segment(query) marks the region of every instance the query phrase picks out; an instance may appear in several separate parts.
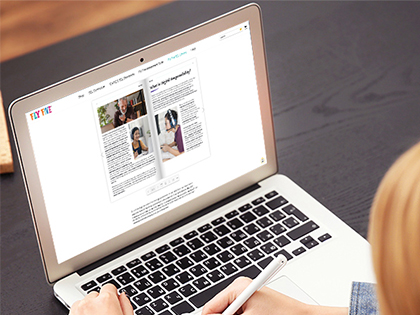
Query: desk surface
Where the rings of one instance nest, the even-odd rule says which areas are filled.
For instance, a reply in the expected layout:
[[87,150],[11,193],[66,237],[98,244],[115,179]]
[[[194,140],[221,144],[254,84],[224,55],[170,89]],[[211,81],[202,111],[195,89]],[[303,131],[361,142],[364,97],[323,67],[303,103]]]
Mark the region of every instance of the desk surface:
[[[280,172],[290,177],[360,234],[366,238],[370,204],[378,184],[387,169],[399,155],[420,139],[420,43],[419,30],[420,2],[268,2],[261,2],[263,14]],[[18,97],[85,70],[242,5],[237,1],[195,2],[186,1],[173,3],[112,25],[7,62],[1,65],[1,87],[5,106]],[[20,171],[17,166],[15,174],[1,175],[1,314],[67,314],[66,309],[53,297],[51,288],[46,284]],[[14,163],[19,164],[13,147]]]

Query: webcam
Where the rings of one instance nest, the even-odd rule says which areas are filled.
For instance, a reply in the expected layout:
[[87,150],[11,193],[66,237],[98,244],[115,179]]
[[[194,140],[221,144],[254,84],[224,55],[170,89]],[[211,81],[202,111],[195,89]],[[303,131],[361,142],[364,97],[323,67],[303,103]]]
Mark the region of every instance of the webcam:
[[144,58],[140,58],[140,62],[143,62],[144,60]]

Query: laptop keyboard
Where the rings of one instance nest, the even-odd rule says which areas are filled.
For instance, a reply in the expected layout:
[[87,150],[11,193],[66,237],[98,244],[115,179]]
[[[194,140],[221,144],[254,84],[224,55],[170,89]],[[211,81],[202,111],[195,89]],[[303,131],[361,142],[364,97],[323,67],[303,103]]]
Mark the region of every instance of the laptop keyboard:
[[178,315],[192,312],[201,307],[214,296],[229,285],[233,280],[240,276],[255,278],[278,254],[283,254],[289,261],[331,238],[330,234],[322,232],[318,237],[313,238],[310,233],[322,230],[317,224],[275,191],[272,191],[192,231],[130,261],[125,264],[112,269],[78,286],[84,294],[100,290],[101,286],[110,283],[114,284],[120,293],[124,291],[130,299],[136,315]]

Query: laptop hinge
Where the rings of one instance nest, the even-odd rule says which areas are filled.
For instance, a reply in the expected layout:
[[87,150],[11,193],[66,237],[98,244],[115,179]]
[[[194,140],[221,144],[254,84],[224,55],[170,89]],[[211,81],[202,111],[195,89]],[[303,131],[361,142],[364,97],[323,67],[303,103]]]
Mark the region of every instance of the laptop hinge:
[[173,231],[180,227],[201,217],[231,202],[261,187],[260,185],[254,184],[244,189],[239,192],[228,197],[198,212],[163,229],[126,247],[112,254],[75,272],[81,276],[117,258],[134,250],[139,247],[151,242],[156,239]]

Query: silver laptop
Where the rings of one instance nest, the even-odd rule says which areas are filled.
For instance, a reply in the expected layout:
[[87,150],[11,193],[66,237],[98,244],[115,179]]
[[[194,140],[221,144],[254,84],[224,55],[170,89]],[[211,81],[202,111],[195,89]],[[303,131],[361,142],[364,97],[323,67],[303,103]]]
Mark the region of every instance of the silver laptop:
[[268,286],[308,303],[342,306],[348,305],[352,281],[374,281],[368,243],[287,177],[278,174],[274,133],[260,7],[251,4],[14,101],[10,106],[9,113],[48,283],[53,284],[55,296],[68,308],[91,291],[111,282],[130,297],[135,314],[156,314],[169,315],[199,312],[205,303],[239,276],[255,278],[274,257],[283,254],[288,260],[287,265]]

